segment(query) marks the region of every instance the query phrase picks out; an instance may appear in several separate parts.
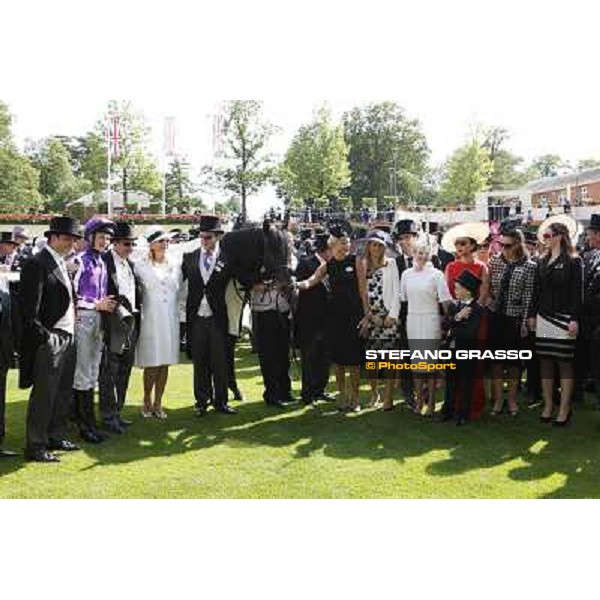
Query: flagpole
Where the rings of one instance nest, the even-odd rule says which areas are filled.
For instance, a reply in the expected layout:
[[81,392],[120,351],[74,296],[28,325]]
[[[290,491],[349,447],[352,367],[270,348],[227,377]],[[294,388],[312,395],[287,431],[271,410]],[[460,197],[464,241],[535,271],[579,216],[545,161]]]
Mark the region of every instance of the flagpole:
[[109,118],[107,128],[107,187],[106,191],[107,195],[107,207],[108,217],[111,218],[112,216],[112,202],[111,179],[111,143],[112,139],[111,130],[111,124],[112,120],[110,116]]
[[166,173],[167,169],[166,166],[167,162],[166,160],[166,156],[163,156],[163,165],[162,198],[162,214],[163,218],[166,217]]

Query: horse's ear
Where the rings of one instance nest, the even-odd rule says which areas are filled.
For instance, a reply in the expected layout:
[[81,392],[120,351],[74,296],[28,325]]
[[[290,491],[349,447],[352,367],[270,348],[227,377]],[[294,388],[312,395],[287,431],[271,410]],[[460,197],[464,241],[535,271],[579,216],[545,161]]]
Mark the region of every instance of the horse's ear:
[[263,226],[262,227],[264,233],[267,234],[270,232],[271,228],[271,222],[269,219],[265,219],[263,222]]

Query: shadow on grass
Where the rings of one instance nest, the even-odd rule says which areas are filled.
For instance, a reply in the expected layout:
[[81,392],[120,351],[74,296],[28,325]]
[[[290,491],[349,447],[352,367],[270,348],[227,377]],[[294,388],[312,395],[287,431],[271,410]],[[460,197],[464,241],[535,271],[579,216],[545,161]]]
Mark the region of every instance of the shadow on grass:
[[[84,445],[83,452],[94,461],[85,471],[106,465],[124,465],[152,458],[163,458],[220,446],[243,449],[250,457],[254,451],[259,462],[262,449],[287,447],[291,460],[305,460],[318,454],[335,459],[391,460],[401,464],[409,459],[434,454],[425,471],[429,476],[444,478],[476,472],[478,477],[487,469],[495,469],[493,488],[487,496],[493,496],[502,478],[534,483],[559,473],[564,476],[564,483],[545,497],[591,497],[600,495],[600,466],[596,450],[600,431],[598,415],[590,410],[578,409],[573,425],[562,430],[538,423],[538,409],[523,409],[517,420],[506,416],[490,418],[459,428],[452,423],[443,424],[419,418],[401,407],[393,413],[369,410],[354,415],[340,415],[326,402],[312,408],[291,407],[283,411],[267,407],[260,401],[235,404],[239,409],[238,415],[223,415],[210,411],[204,418],[195,418],[192,407],[168,408],[169,420],[141,419],[137,406],[127,406],[123,415],[136,421],[123,436],[111,436],[110,440],[98,446]],[[7,421],[10,430],[5,446],[18,449],[16,433],[24,429],[26,400],[7,404]],[[261,372],[247,354],[245,360],[236,359],[238,379],[245,390],[255,387],[262,391],[255,377]],[[23,459],[0,459],[0,476],[23,468]]]

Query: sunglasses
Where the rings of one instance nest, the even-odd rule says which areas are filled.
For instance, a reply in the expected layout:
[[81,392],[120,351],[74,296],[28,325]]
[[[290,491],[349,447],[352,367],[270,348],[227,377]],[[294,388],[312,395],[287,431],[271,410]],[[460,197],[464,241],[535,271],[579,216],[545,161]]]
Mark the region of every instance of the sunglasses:
[[554,237],[556,237],[561,234],[556,234],[551,232],[547,232],[542,235],[543,239],[550,239]]
[[136,243],[135,242],[125,241],[126,242],[121,242],[122,245],[126,247],[135,247],[136,245]]

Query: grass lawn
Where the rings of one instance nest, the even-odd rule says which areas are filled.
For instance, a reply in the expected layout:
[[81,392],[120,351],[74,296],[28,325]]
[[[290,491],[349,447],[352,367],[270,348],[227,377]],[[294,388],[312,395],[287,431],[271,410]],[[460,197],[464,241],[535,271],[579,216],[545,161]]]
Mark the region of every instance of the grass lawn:
[[[100,446],[84,445],[83,451],[64,455],[61,464],[40,465],[17,459],[0,459],[0,498],[461,498],[523,498],[600,497],[600,415],[590,407],[577,408],[572,426],[560,429],[538,423],[539,408],[523,408],[517,420],[504,415],[493,420],[487,417],[464,428],[422,420],[402,408],[391,413],[369,410],[348,416],[336,414],[328,403],[307,409],[294,407],[284,411],[267,408],[262,401],[262,384],[256,357],[251,355],[246,345],[238,349],[238,377],[248,401],[238,404],[239,415],[225,416],[210,412],[203,420],[192,416],[191,365],[173,367],[164,404],[169,414],[168,421],[144,420],[138,415],[141,402],[141,376],[135,371],[126,416],[136,421],[124,436],[115,436]],[[6,447],[20,449],[23,445],[27,393],[16,388],[16,372],[10,372]],[[298,391],[297,372],[293,388]],[[362,401],[369,399],[365,388]]]

